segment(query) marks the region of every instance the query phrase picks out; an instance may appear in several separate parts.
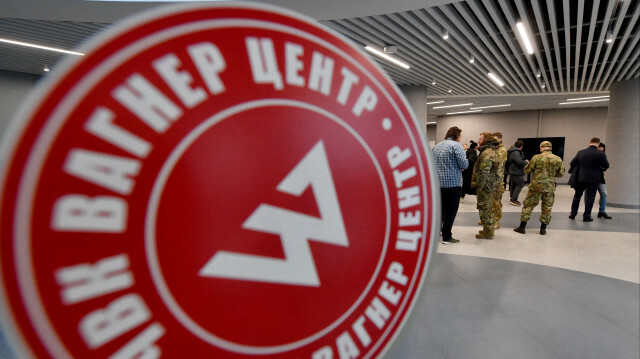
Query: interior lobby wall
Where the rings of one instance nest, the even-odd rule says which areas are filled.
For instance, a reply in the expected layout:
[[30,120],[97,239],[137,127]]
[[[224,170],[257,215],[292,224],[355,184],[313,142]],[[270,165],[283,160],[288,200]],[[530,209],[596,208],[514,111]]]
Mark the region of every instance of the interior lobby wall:
[[[490,132],[500,131],[503,135],[503,141],[508,149],[519,138],[524,137],[528,138],[537,137],[565,137],[564,163],[567,171],[571,160],[579,150],[586,148],[591,138],[598,137],[606,143],[606,137],[607,107],[588,108],[540,110],[460,115],[437,117],[437,142],[442,141],[448,129],[453,126],[459,126],[462,130],[462,143],[468,143],[472,139],[476,142],[480,133],[485,131]],[[566,172],[563,177],[558,179],[557,183],[567,183],[570,175]]]

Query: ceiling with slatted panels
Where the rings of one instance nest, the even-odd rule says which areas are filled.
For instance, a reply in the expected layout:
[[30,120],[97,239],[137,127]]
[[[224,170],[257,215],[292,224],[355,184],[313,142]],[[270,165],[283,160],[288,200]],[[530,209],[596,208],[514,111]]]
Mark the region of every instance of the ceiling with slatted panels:
[[[381,15],[319,21],[327,26],[343,34],[359,47],[370,46],[381,51],[395,45],[398,51],[389,55],[406,63],[410,68],[404,69],[376,56],[370,55],[398,85],[422,85],[426,90],[426,102],[442,102],[428,106],[428,115],[434,116],[486,106],[509,105],[482,109],[484,113],[488,112],[579,107],[607,106],[607,101],[559,105],[572,98],[607,96],[610,85],[614,82],[640,77],[640,25],[640,0],[468,0],[425,8]],[[89,37],[112,24],[108,23],[7,18],[0,17],[0,38],[22,41],[73,50]],[[42,75],[44,66],[54,67],[64,55],[0,42],[0,69]],[[533,54],[527,54],[516,26],[521,21],[532,42]],[[487,76],[492,73],[505,84],[500,87]],[[474,105],[439,109],[433,107],[470,103]],[[363,7],[367,1],[358,1]],[[449,36],[443,40],[445,30]]]

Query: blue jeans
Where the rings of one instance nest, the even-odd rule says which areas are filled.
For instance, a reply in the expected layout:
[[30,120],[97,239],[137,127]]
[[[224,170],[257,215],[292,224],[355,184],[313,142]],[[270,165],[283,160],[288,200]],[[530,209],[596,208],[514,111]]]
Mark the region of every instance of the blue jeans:
[[599,213],[603,213],[606,212],[607,195],[607,191],[606,184],[604,183],[599,183],[597,189],[599,193],[600,197],[599,202]]

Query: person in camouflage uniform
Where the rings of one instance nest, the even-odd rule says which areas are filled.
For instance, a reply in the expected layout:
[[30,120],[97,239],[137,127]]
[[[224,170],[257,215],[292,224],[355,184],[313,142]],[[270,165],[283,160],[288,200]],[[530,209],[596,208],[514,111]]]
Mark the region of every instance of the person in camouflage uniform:
[[542,201],[540,221],[541,223],[540,232],[541,236],[546,234],[546,227],[549,223],[551,219],[551,212],[554,201],[554,193],[556,188],[555,177],[561,177],[565,172],[565,168],[561,158],[551,153],[552,145],[549,141],[543,141],[540,145],[541,154],[535,155],[525,167],[524,172],[527,174],[532,173],[528,194],[523,202],[520,227],[514,229],[514,231],[524,234],[526,225],[530,218],[533,209]]
[[481,153],[477,160],[473,170],[471,186],[477,188],[477,206],[483,226],[483,230],[476,235],[476,238],[483,239],[494,239],[495,216],[494,209],[494,195],[498,186],[502,180],[499,170],[501,161],[500,155],[497,150],[499,143],[489,132],[484,132],[480,134],[478,144],[480,145]]
[[495,229],[500,228],[500,221],[502,217],[502,198],[505,191],[504,172],[505,168],[505,164],[507,160],[507,150],[504,145],[502,139],[502,133],[498,132],[495,132],[491,135],[500,143],[496,149],[500,157],[500,160],[498,170],[498,175],[501,181],[498,187],[494,193],[494,207],[493,205],[495,220]]

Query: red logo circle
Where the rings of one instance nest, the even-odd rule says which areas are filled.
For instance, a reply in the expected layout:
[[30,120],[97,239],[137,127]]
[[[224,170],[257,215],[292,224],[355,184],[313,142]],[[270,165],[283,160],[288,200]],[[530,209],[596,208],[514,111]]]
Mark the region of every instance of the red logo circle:
[[247,356],[290,358],[376,357],[385,351],[398,333],[416,299],[424,277],[435,220],[432,173],[425,150],[425,137],[395,87],[365,55],[333,32],[304,17],[268,6],[252,4],[216,4],[164,8],[128,21],[90,43],[85,58],[67,61],[25,106],[10,139],[11,151],[5,165],[2,198],[2,298],[17,349],[42,357],[113,357],[205,355],[229,358]]

